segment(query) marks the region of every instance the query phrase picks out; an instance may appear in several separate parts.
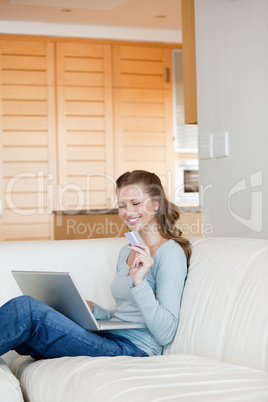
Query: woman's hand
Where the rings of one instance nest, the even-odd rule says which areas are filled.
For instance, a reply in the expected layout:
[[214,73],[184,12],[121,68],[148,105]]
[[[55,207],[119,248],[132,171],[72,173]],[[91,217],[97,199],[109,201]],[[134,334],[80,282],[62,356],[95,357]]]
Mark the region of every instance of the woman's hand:
[[94,303],[92,301],[88,300],[86,300],[86,301],[92,312],[93,314],[94,310]]
[[154,260],[151,256],[150,251],[148,246],[141,244],[137,244],[133,247],[134,246],[129,246],[129,250],[133,250],[137,253],[136,254],[134,261],[131,268],[131,273],[134,286],[136,286],[144,280],[149,270],[153,264]]

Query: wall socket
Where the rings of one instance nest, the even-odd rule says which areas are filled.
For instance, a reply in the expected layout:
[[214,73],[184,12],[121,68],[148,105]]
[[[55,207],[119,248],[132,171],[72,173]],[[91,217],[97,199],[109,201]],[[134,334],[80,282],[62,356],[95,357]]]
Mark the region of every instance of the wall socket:
[[226,132],[222,134],[215,134],[214,139],[214,157],[216,158],[225,157],[229,155],[229,136],[228,132]]
[[226,132],[225,133],[215,134],[216,135],[211,134],[205,135],[200,136],[199,155],[200,159],[209,159],[216,158],[225,157],[229,156],[229,134],[230,133]]

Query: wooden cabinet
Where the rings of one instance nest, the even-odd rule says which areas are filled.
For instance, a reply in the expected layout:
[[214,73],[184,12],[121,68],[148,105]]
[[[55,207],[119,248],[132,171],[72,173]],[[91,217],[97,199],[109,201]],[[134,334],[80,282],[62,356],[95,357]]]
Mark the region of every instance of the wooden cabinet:
[[[123,224],[118,215],[117,210],[108,210],[104,211],[98,210],[94,211],[82,211],[77,214],[65,214],[60,211],[54,212],[54,236],[55,240],[85,239],[100,238],[104,238],[124,237],[124,233],[128,231],[128,228]],[[189,237],[202,237],[202,217],[201,212],[187,211],[181,212],[178,225],[182,231],[184,236]]]
[[8,240],[49,239],[53,236],[52,217],[51,212],[53,208],[51,193],[47,191],[48,182],[51,186],[56,183],[55,101],[54,44],[49,41],[45,42],[36,40],[32,41],[6,39],[0,41],[0,87],[1,95],[0,99],[1,121],[0,151],[1,177],[0,197],[3,202],[3,214],[0,220],[0,240]]
[[77,214],[65,214],[59,211],[54,212],[54,239],[57,240],[83,239],[104,238],[124,237],[124,233],[128,231],[127,227],[121,221],[116,210],[108,210],[104,211],[100,210],[91,210],[89,211],[81,211]]
[[3,215],[0,219],[0,240],[44,240],[53,238],[53,221],[52,210],[109,208],[113,207],[115,178],[127,170],[140,169],[155,171],[167,185],[167,176],[173,177],[174,155],[173,148],[171,66],[171,47],[163,45],[104,41],[1,35],[0,86],[1,95],[0,104],[1,119],[0,158],[2,169],[0,173],[0,196],[3,201]]
[[[114,176],[113,127],[112,104],[112,79],[111,56],[111,46],[103,44],[68,42],[57,42],[56,46],[57,52],[57,122],[58,144],[58,166],[59,182],[64,188],[58,200],[58,206],[60,210],[64,208],[69,209],[75,208],[79,205],[80,209],[101,208],[108,207],[113,193],[106,176]],[[85,196],[90,192],[90,197]]]
[[153,170],[165,181],[168,170],[173,170],[173,147],[171,73],[171,50],[163,47],[149,46],[119,45],[113,47],[114,82],[115,128],[116,145],[115,152],[115,172],[117,176],[128,170],[138,169]]

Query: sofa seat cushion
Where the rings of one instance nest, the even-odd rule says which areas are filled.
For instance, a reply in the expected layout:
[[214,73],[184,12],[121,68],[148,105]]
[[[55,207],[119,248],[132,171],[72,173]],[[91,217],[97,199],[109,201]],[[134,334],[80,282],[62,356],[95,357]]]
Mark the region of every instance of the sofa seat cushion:
[[23,402],[22,392],[21,391],[19,382],[16,377],[12,374],[4,360],[0,357],[0,402]]
[[146,401],[176,401],[190,402],[241,401],[268,402],[268,374],[258,370],[217,361],[193,355],[167,355],[165,356],[154,356],[147,358],[119,357],[102,357],[98,358],[82,357],[65,357],[57,359],[35,361],[23,357],[17,358],[13,364],[13,370],[20,380],[22,389],[24,393],[25,401],[36,402],[74,402],[93,402],[113,401],[117,402]]

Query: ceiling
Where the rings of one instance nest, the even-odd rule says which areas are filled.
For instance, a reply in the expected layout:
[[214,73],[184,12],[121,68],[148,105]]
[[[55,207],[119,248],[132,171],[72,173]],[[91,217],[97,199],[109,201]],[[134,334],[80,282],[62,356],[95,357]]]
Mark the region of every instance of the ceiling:
[[181,0],[0,0],[0,20],[5,21],[18,21],[75,24],[136,28],[141,28],[171,30],[181,30],[181,14],[180,10],[181,4]]

